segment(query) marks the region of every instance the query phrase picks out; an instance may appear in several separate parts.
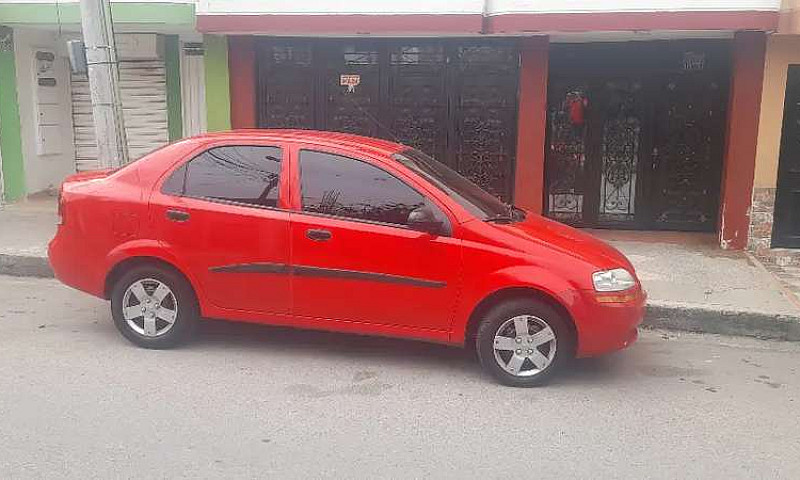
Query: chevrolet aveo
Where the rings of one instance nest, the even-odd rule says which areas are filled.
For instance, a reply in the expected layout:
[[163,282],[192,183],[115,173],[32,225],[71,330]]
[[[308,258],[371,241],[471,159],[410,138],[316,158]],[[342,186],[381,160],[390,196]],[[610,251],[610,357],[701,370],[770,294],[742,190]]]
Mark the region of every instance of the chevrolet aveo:
[[593,356],[624,348],[635,340],[643,316],[645,296],[631,264],[620,252],[585,233],[500,201],[454,171],[417,150],[396,143],[352,135],[313,131],[261,130],[204,135],[168,145],[121,169],[73,175],[64,182],[59,198],[60,225],[48,252],[56,277],[66,284],[110,301],[115,326],[129,341],[146,348],[170,348],[187,338],[201,317],[416,339],[475,348],[482,367],[498,381],[513,386],[536,386],[549,378],[572,358]]

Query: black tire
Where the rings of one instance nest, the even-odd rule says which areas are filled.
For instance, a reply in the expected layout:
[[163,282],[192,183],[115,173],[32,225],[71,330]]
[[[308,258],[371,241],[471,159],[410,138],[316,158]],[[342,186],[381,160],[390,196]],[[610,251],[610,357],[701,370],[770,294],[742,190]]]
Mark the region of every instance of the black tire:
[[[549,380],[573,358],[575,349],[575,340],[565,318],[557,311],[548,304],[534,299],[520,298],[502,302],[494,306],[486,313],[479,326],[476,337],[476,350],[482,368],[499,382],[505,385],[516,387],[532,387],[542,385]],[[506,371],[498,362],[495,356],[495,337],[501,327],[509,320],[520,315],[530,315],[542,321],[551,328],[555,336],[555,353],[550,362],[543,370],[530,376],[517,376]],[[525,363],[530,371],[533,363]]]
[[[138,346],[151,349],[165,349],[174,347],[188,340],[194,331],[199,315],[199,309],[196,297],[192,288],[182,276],[171,270],[153,265],[141,265],[132,268],[123,274],[114,285],[111,296],[111,307],[112,315],[115,325],[125,338]],[[152,337],[144,335],[134,330],[125,319],[123,313],[123,303],[126,290],[136,282],[145,279],[154,279],[166,285],[172,291],[178,306],[173,325],[169,330],[158,336]]]

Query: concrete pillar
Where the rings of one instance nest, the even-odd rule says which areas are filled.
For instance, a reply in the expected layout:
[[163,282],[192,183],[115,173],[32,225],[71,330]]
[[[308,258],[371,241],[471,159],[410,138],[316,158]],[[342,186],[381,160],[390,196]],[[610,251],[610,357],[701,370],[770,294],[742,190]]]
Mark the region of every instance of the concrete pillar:
[[231,114],[231,122],[232,128],[257,128],[256,97],[256,71],[255,44],[253,36],[230,36],[229,41],[229,71],[235,73],[230,80]]
[[749,227],[749,212],[752,197],[756,157],[756,153],[766,45],[766,36],[764,32],[736,32],[733,42],[733,65],[722,179],[718,233],[721,247],[727,249],[742,249],[746,247]]
[[[0,166],[2,170],[2,187],[0,191],[6,201],[10,202],[25,196],[25,179],[24,162],[22,150],[21,125],[17,93],[16,66],[13,32],[11,28],[0,26],[0,155],[2,159]],[[0,198],[0,204],[4,199]]]
[[538,37],[524,38],[521,50],[521,62],[519,80],[519,95],[514,200],[516,205],[540,214],[543,210],[546,118],[549,48],[549,38],[545,36]]
[[227,37],[214,35],[204,35],[205,86],[207,117],[207,130],[210,132],[227,130],[231,129],[231,115],[230,92],[228,62],[228,46]]

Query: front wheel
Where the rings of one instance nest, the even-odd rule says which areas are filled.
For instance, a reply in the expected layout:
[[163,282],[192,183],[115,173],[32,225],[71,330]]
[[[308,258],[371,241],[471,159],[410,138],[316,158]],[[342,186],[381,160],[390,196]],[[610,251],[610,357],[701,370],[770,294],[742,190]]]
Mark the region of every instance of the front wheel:
[[170,348],[186,340],[194,329],[199,310],[193,290],[181,276],[170,270],[154,266],[139,266],[133,268],[121,276],[114,286],[111,297],[112,314],[116,327],[128,340],[142,347],[156,349]]
[[556,310],[544,303],[530,299],[515,299],[498,304],[488,312],[479,327],[476,339],[477,353],[483,369],[504,385],[519,387],[532,387],[542,384],[548,380],[574,355],[574,340],[565,320]]

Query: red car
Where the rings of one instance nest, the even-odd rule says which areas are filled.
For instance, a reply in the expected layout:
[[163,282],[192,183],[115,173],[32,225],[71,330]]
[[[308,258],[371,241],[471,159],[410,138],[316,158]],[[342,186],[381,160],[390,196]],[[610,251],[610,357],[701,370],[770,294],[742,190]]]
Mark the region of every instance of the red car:
[[580,231],[504,203],[421,151],[388,141],[337,133],[291,130],[254,130],[205,135],[170,144],[121,169],[72,175],[63,183],[59,203],[61,222],[48,254],[57,278],[68,285],[110,301],[115,325],[132,343],[149,348],[168,348],[187,338],[201,317],[410,338],[463,346],[475,345],[482,366],[500,382],[515,386],[540,385],[571,358],[593,356],[623,348],[637,339],[637,327],[643,317],[645,295],[629,261],[614,248]]

